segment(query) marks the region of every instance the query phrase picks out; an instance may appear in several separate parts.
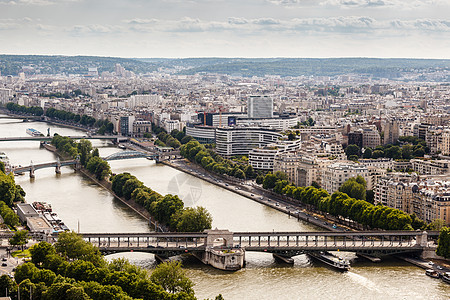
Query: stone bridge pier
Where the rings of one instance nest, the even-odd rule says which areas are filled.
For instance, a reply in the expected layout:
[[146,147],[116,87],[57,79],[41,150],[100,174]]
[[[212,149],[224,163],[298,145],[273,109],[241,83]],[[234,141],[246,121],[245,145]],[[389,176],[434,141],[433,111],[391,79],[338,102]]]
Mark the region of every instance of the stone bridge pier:
[[200,252],[194,253],[194,256],[204,263],[212,266],[218,269],[232,271],[241,269],[244,265],[245,257],[245,250],[240,248],[233,248],[233,233],[228,230],[220,230],[216,229],[214,230],[204,230],[207,234],[206,241],[206,248],[204,252]]

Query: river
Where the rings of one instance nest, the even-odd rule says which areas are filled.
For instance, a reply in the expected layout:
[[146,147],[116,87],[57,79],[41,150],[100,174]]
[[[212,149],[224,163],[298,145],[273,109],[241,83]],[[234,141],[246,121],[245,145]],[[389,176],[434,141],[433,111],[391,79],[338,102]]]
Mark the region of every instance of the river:
[[[246,252],[246,268],[232,273],[216,270],[198,263],[195,259],[181,257],[186,268],[188,276],[194,281],[196,295],[199,299],[213,298],[220,293],[227,299],[423,299],[447,299],[450,292],[450,285],[426,276],[423,270],[393,258],[376,264],[361,260],[356,260],[352,253],[341,253],[341,255],[353,260],[351,270],[346,273],[339,273],[312,262],[304,255],[295,257],[295,266],[277,265],[270,254]],[[289,217],[284,214],[197,178],[164,165],[158,165],[146,159],[111,161],[112,172],[118,173],[127,171],[161,194],[171,193],[179,195],[187,206],[203,205],[210,211],[213,217],[213,228],[228,229],[232,231],[310,231],[319,229]],[[71,230],[83,232],[145,232],[153,230],[145,220],[138,216],[103,189],[74,171],[69,167],[63,167],[60,175],[55,174],[53,169],[36,170],[36,179],[30,179],[27,173],[16,177],[16,182],[25,189],[27,202],[44,201],[51,203],[54,210]],[[0,151],[5,151],[13,165],[28,165],[32,161],[36,163],[54,161],[57,157],[52,153],[39,147],[39,142],[1,142]],[[0,118],[0,137],[26,136],[26,128],[34,128],[46,134],[49,127],[51,134],[71,135],[83,133],[76,129],[66,128],[40,122],[23,122],[17,119]],[[125,256],[133,262],[144,267],[152,268],[155,263],[152,254],[138,253],[115,254],[109,257]],[[92,141],[93,145],[99,148],[102,157],[122,150],[105,141]]]

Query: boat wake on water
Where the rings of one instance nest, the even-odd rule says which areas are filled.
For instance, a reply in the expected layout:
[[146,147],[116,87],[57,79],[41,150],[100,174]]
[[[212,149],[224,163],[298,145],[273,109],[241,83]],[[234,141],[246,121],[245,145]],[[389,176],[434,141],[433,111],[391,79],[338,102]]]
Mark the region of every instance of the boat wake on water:
[[374,282],[369,279],[365,277],[355,273],[351,271],[349,271],[345,273],[344,276],[348,277],[350,280],[359,285],[363,286],[369,290],[381,293],[381,291]]

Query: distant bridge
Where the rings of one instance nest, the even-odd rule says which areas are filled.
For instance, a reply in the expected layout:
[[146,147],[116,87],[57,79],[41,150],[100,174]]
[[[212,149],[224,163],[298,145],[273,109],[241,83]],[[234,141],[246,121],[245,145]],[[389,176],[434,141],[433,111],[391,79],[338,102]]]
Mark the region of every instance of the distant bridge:
[[[91,140],[100,139],[114,140],[118,142],[123,141],[128,141],[129,137],[113,135],[96,135],[92,136],[66,136],[68,137],[75,140],[83,139],[87,139]],[[4,137],[0,138],[0,142],[11,141],[51,141],[53,137],[51,136],[27,136],[23,137]]]
[[154,153],[137,151],[123,151],[115,153],[103,158],[103,159],[107,161],[120,160],[126,159],[143,158],[153,159],[159,161],[159,159],[160,155],[158,153]]
[[[17,175],[25,172],[29,172],[31,178],[35,178],[34,172],[35,170],[47,168],[55,168],[55,172],[59,174],[61,173],[60,168],[64,166],[79,165],[79,160],[70,160],[62,161],[58,160],[54,162],[49,162],[37,164],[32,163],[27,166],[22,166],[13,168],[12,172]],[[147,158],[152,159],[159,162],[161,158],[160,154],[156,153],[146,153],[138,151],[121,151],[103,158],[101,159],[108,161],[129,159],[140,158]]]

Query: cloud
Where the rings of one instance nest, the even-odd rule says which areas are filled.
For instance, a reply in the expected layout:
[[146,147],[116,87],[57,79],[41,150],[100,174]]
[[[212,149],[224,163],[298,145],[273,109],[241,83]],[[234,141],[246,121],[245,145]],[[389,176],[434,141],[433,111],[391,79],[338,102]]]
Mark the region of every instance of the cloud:
[[33,20],[31,18],[27,17],[22,17],[24,18],[11,19],[13,18],[4,19],[0,19],[0,30],[11,30],[20,29],[30,25],[31,24]]
[[89,25],[76,25],[71,27],[66,30],[70,33],[75,36],[94,35],[101,35],[115,33],[119,33],[124,30],[121,26],[107,25],[96,24],[93,24]]
[[40,6],[53,5],[65,3],[77,2],[84,1],[82,0],[0,0],[0,5],[31,5]]
[[[450,21],[435,19],[419,19],[406,21],[398,20],[381,21],[367,16],[338,16],[340,17],[322,18],[296,18],[285,20],[270,18],[259,18],[251,19],[236,17],[229,17],[227,21],[209,21],[196,18],[192,18],[186,17],[179,20],[145,19],[138,19],[124,20],[125,25],[122,30],[131,30],[141,32],[213,32],[226,31],[238,33],[250,33],[259,34],[264,31],[297,32],[311,33],[315,32],[324,33],[328,32],[333,33],[362,33],[382,31],[384,33],[390,32],[407,31],[449,32]],[[91,27],[82,26],[76,30],[80,33],[93,31]],[[103,29],[99,32],[108,32]]]

